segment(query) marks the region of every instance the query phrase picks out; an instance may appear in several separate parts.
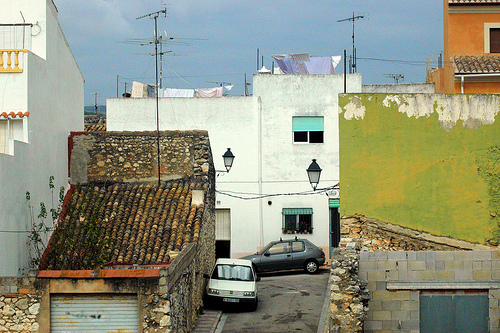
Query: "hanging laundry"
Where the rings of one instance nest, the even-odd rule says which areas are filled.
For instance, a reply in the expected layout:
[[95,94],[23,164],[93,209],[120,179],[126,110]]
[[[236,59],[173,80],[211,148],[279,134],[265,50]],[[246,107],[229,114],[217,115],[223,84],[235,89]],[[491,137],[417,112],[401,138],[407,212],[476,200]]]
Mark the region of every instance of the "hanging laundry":
[[197,97],[207,98],[212,97],[222,97],[223,93],[223,87],[215,87],[217,88],[213,88],[195,89],[195,90],[197,94]]
[[229,91],[235,86],[233,85],[228,85],[224,86],[225,89]]
[[177,98],[186,98],[193,97],[196,90],[192,89],[185,89],[169,88],[165,88],[164,91],[164,97]]
[[145,89],[145,85],[142,83],[135,81],[133,81],[133,83],[131,91],[131,97],[134,98],[141,98],[145,97],[144,91]]
[[287,56],[281,55],[277,55],[273,56],[283,74],[334,74],[336,65],[340,62],[341,56],[323,57],[309,57],[309,53],[303,53],[301,54],[291,54]]

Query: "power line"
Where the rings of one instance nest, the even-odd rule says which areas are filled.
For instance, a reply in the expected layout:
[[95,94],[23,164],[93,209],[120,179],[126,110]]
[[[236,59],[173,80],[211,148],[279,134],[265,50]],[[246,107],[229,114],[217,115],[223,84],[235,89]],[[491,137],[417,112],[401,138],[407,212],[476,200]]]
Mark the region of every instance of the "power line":
[[[318,189],[314,191],[295,192],[287,193],[264,194],[260,195],[256,195],[253,193],[241,193],[229,191],[224,191],[216,190],[216,193],[243,200],[253,200],[271,197],[286,196],[297,196],[322,194],[333,189],[338,189],[339,187],[338,185],[334,185],[326,188]],[[250,197],[245,197],[241,195],[253,195]]]

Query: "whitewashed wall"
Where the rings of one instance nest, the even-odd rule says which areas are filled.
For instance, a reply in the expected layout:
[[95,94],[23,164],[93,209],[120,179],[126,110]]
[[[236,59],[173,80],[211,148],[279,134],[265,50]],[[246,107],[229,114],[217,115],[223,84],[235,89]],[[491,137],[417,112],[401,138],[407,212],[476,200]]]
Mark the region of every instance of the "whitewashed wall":
[[[229,192],[236,196],[250,197],[262,194],[284,194],[311,191],[306,172],[312,158],[316,158],[323,169],[319,188],[337,184],[339,179],[338,116],[338,93],[343,92],[343,75],[265,75],[254,75],[254,95],[249,97],[199,98],[159,98],[160,130],[186,130],[199,129],[208,130],[216,169],[223,170],[222,155],[229,146],[236,157],[232,170],[227,174],[221,174],[217,179],[217,191]],[[294,236],[282,234],[282,208],[313,208],[313,234],[299,235],[326,249],[329,245],[329,218],[328,197],[324,194],[302,195],[285,195],[253,200],[245,200],[231,196],[217,194],[217,208],[226,208],[231,210],[231,257],[237,257],[254,252],[270,241]],[[156,130],[156,99],[120,99],[107,99],[107,127],[109,131],[131,131]],[[292,127],[292,116],[324,115],[325,123],[324,127],[325,139],[324,144],[293,144]],[[361,75],[348,75],[347,92],[361,92]]]
[[55,177],[55,193],[54,198],[56,205],[59,186],[68,187],[68,132],[83,130],[83,98],[84,80],[57,21],[57,11],[52,0],[20,0],[6,3],[7,10],[0,11],[0,22],[5,23],[23,23],[18,11],[22,11],[27,23],[39,22],[42,29],[39,35],[33,37],[32,48],[26,56],[26,66],[23,73],[0,73],[0,111],[30,111],[28,122],[28,143],[14,142],[14,156],[0,154],[0,254],[0,276],[19,276],[28,265],[27,233],[23,232],[30,229],[30,219],[25,196],[26,191],[30,191],[32,204],[35,205],[35,219],[39,211],[39,203],[43,201],[50,210],[52,199],[48,185],[50,175]]

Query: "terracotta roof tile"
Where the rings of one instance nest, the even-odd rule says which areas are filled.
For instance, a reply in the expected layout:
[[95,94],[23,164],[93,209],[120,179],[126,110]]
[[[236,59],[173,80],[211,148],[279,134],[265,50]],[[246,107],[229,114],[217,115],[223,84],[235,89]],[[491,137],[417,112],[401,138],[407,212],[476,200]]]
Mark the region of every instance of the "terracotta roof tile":
[[10,112],[4,111],[2,112],[0,112],[0,118],[13,118],[20,117],[18,118],[29,117],[29,112],[16,111],[18,112],[12,111],[8,111]]
[[103,186],[93,184],[72,187],[71,199],[66,203],[58,225],[41,260],[40,268],[46,270],[59,270],[92,269],[105,263],[117,264],[157,265],[170,262],[169,251],[181,251],[188,242],[197,242],[205,205],[191,205],[192,190],[204,190],[202,183],[192,178],[162,183],[159,187],[155,184],[143,184],[119,183]]
[[106,118],[98,115],[85,115],[84,118],[84,128],[86,132],[105,132],[106,130]]
[[488,56],[458,56],[450,57],[450,61],[454,69],[455,74],[481,74],[496,73],[500,73],[500,56],[486,55]]
[[451,4],[499,4],[500,2],[500,0],[448,0],[448,3]]

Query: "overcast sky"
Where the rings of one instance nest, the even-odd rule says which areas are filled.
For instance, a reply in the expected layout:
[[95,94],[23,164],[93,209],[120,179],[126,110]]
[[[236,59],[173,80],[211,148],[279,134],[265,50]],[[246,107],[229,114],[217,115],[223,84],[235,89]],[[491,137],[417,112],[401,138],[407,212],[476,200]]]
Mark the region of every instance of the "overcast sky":
[[[152,41],[154,33],[154,20],[149,18],[135,19],[141,16],[167,8],[167,17],[158,17],[158,26],[161,33],[174,38],[162,51],[173,51],[164,57],[163,72],[163,87],[176,88],[211,88],[221,81],[236,85],[229,95],[243,95],[245,72],[250,83],[257,68],[257,47],[264,58],[264,64],[268,69],[273,65],[271,55],[308,52],[312,56],[343,55],[344,48],[350,56],[352,52],[352,23],[337,21],[362,14],[366,18],[355,21],[355,42],[358,60],[357,66],[365,84],[395,82],[386,74],[404,74],[404,83],[425,82],[425,60],[432,57],[434,67],[443,48],[443,32],[442,1],[434,0],[407,1],[395,0],[306,1],[288,0],[267,1],[249,0],[174,1],[156,0],[54,0],[59,12],[59,21],[85,79],[85,105],[94,104],[94,93],[98,93],[98,104],[105,104],[105,98],[116,97],[118,74],[120,96],[124,91],[126,82],[130,89],[133,80],[148,83],[155,83],[154,46],[128,42],[139,39]],[[337,73],[343,73],[343,59],[336,69]]]

